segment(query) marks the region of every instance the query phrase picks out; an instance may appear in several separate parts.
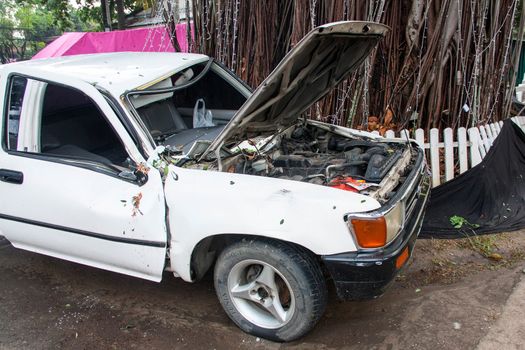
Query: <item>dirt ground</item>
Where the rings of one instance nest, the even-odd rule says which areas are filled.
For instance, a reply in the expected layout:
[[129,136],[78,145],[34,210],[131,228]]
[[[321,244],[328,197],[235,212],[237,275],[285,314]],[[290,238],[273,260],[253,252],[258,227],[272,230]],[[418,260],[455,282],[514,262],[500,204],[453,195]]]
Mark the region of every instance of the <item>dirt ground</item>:
[[211,278],[195,284],[185,283],[166,274],[164,282],[158,284],[95,269],[15,249],[6,242],[0,240],[0,349],[47,349],[54,348],[95,349],[185,349],[337,349],[473,349],[498,319],[502,309],[517,282],[524,276],[525,262],[525,231],[459,240],[419,240],[412,260],[385,295],[378,299],[364,302],[336,302],[333,290],[327,312],[316,328],[302,340],[288,344],[280,344],[253,337],[242,332],[224,314],[215,296]]

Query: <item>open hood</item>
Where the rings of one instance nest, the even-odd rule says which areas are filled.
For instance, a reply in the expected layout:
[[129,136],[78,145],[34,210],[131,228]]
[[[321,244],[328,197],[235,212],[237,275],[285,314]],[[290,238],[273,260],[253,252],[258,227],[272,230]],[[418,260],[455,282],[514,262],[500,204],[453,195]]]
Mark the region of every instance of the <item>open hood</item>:
[[390,28],[381,24],[369,22],[345,21],[326,24],[312,30],[290,51],[270,75],[265,79],[237,112],[225,128],[211,144],[203,156],[212,152],[223,145],[239,142],[260,135],[269,135],[294,124],[304,111],[325,95],[352,72],[359,67],[362,62],[376,46],[378,42]]

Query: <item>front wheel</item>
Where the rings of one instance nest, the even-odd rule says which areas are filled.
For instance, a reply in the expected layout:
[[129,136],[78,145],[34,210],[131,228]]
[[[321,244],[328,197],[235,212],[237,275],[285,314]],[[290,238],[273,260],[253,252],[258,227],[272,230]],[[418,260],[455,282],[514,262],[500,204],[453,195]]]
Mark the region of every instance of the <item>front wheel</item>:
[[215,288],[219,299],[228,316],[244,331],[257,336],[276,341],[291,341],[304,335],[318,322],[324,311],[327,299],[326,286],[320,266],[313,256],[304,249],[282,242],[252,239],[245,239],[226,248],[220,255],[217,261],[214,274]]

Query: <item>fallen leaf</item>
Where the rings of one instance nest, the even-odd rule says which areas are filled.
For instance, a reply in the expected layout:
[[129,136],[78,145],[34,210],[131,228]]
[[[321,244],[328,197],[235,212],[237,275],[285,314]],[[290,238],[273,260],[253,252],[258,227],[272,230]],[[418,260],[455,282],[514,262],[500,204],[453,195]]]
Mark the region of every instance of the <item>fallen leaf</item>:
[[123,326],[122,325],[121,330],[125,330],[132,329],[136,327],[134,324],[127,324]]
[[142,198],[142,194],[140,191],[138,194],[132,197],[133,210],[132,215],[134,217],[136,216],[137,212],[141,214],[142,216],[142,212],[140,210],[140,203]]
[[500,254],[496,253],[490,253],[492,254],[488,255],[488,258],[496,261],[502,260],[503,258]]

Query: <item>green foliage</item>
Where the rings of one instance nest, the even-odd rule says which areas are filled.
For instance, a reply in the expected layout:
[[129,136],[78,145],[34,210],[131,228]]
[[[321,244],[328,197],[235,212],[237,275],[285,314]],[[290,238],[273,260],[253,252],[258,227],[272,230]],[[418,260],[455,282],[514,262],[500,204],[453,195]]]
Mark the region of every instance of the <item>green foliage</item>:
[[[104,30],[103,25],[101,3],[99,0],[76,0],[78,7],[77,14],[80,20],[84,23],[88,23],[96,28],[96,30]],[[123,0],[123,2],[125,13],[130,14],[136,13],[142,10],[146,7],[151,7],[155,4],[153,0]],[[107,0],[109,3],[110,12],[112,20],[116,20],[117,16],[116,11],[116,0]],[[116,25],[112,23],[112,28],[116,30]]]
[[60,34],[60,30],[56,25],[57,21],[52,12],[48,10],[45,6],[39,3],[31,3],[28,1],[22,1],[4,0],[0,8],[0,57],[2,64],[14,60],[20,60],[28,58],[40,49],[44,47],[47,39]]
[[467,228],[478,228],[480,224],[472,224],[469,222],[464,218],[460,216],[454,215],[449,218],[449,220],[453,227],[457,229],[460,229],[464,227]]
[[[101,8],[99,4],[95,5],[92,0],[87,0],[89,1],[84,1],[78,9],[76,13],[78,18],[81,23],[89,24],[93,27],[95,31],[103,31],[102,17],[102,13]],[[76,1],[79,3],[79,0]]]
[[473,224],[464,218],[458,215],[454,215],[449,218],[450,223],[457,229],[466,237],[471,248],[475,251],[479,253],[483,256],[491,259],[497,261],[504,259],[501,255],[495,252],[497,248],[494,236],[480,236],[476,235],[474,229],[479,227],[479,224]]
[[[0,0],[0,63],[6,63],[16,60],[23,60],[28,59],[45,46],[49,41],[67,31],[102,31],[103,27],[101,4],[100,0],[76,0],[76,6],[72,6],[69,0]],[[144,6],[153,6],[153,0],[122,0],[125,13],[135,13],[142,10]],[[116,0],[107,0],[109,3],[111,18],[116,19]]]
[[60,35],[65,31],[89,31],[101,29],[97,22],[91,19],[83,19],[81,15],[81,9],[76,9],[66,0],[0,0],[0,63],[6,63],[15,60],[21,60],[28,59],[45,46],[47,42]]
[[52,37],[60,34],[60,30],[55,26],[56,18],[42,6],[36,6],[26,5],[17,9],[14,15],[17,22],[17,26],[23,30],[25,40],[35,42],[44,42],[46,38]]
[[468,240],[472,248],[473,249],[478,252],[485,257],[489,257],[494,254],[497,247],[495,243],[495,237],[491,236],[474,236],[472,237],[468,237]]

